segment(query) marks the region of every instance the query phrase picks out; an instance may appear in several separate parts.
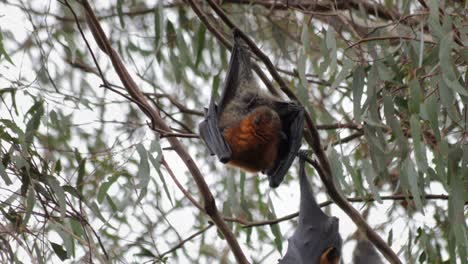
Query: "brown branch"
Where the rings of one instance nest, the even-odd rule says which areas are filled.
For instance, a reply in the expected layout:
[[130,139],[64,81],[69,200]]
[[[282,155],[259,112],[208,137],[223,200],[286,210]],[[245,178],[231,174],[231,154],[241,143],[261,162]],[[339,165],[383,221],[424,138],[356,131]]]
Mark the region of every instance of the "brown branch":
[[[155,110],[149,103],[144,95],[139,89],[137,85],[125,67],[118,54],[112,47],[110,42],[104,32],[92,8],[87,0],[81,0],[88,18],[89,24],[97,43],[102,44],[103,51],[108,55],[118,76],[132,98],[139,102],[138,107],[152,120],[152,128],[158,128],[167,131],[172,131],[169,127]],[[228,226],[224,221],[217,209],[215,200],[199,169],[189,154],[176,137],[169,137],[168,140],[171,146],[176,152],[187,167],[195,181],[204,201],[204,210],[214,223],[225,238],[231,249],[236,259],[240,263],[249,263],[238,243],[234,235]]]

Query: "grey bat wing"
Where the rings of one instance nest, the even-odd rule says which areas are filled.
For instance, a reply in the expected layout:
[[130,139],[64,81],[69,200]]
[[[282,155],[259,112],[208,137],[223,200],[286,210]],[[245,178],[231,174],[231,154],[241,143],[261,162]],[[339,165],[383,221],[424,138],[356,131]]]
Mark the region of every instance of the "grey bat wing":
[[300,157],[300,191],[301,195],[299,217],[298,225],[293,235],[289,240],[287,252],[284,257],[279,263],[282,264],[319,264],[321,256],[328,251],[327,257],[331,260],[328,263],[333,263],[331,259],[336,259],[341,256],[342,240],[338,231],[339,221],[336,217],[330,217],[325,214],[318,205],[313,195],[309,182],[305,173],[304,164],[304,160]]

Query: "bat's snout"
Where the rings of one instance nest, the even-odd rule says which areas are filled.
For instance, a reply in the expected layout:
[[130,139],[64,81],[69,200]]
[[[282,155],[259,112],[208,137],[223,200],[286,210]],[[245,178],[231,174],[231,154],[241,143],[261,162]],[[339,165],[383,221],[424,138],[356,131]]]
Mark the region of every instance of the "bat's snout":
[[225,163],[229,162],[230,161],[230,157],[224,156],[220,156],[222,157],[219,157],[220,162]]

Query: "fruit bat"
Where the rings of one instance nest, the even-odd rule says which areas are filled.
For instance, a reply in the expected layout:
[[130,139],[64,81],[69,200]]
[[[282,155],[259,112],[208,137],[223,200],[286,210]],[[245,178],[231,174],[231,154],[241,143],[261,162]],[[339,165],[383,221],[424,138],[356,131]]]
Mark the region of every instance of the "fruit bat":
[[330,217],[325,214],[318,205],[313,195],[309,182],[305,173],[304,165],[304,161],[299,154],[300,172],[299,170],[300,184],[300,205],[298,225],[293,235],[288,241],[288,249],[283,259],[279,261],[279,264],[339,264],[341,256],[342,239],[338,231],[339,221],[336,217]]
[[252,73],[249,50],[242,45],[238,32],[234,31],[234,41],[228,70],[221,95],[217,104],[212,94],[204,120],[200,123],[199,128],[200,135],[212,155],[216,155],[222,163],[238,167],[249,172],[262,172],[268,175],[270,187],[277,187],[282,181],[293,161],[300,147],[304,128],[304,108],[295,102],[286,102],[267,94],[261,90]]

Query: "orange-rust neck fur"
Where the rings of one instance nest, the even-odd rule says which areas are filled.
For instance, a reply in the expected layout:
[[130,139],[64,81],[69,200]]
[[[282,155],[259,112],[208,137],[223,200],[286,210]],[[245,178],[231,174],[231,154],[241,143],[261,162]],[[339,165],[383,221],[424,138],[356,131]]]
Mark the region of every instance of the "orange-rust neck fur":
[[267,106],[260,106],[244,118],[236,125],[225,129],[223,135],[230,146],[232,151],[232,156],[231,161],[227,164],[239,167],[250,172],[267,171],[273,167],[277,158],[279,141],[280,141],[281,121],[277,113]]

